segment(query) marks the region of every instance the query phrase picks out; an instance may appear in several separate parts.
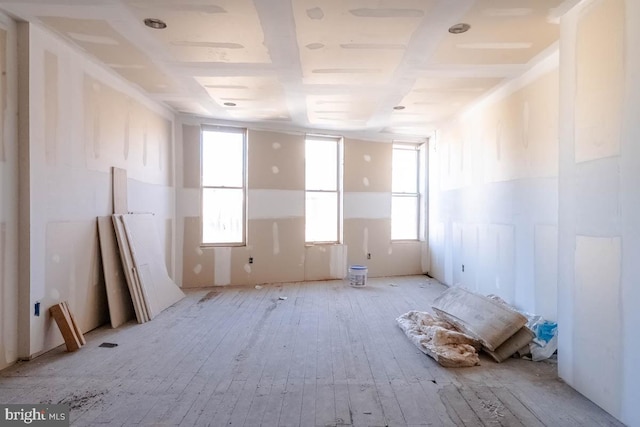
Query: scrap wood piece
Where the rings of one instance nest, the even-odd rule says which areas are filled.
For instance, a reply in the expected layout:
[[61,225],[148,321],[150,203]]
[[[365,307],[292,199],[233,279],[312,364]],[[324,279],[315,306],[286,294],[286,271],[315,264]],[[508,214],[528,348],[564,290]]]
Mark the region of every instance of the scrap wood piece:
[[81,344],[82,345],[86,344],[86,341],[81,330],[80,329],[77,324],[75,317],[71,311],[68,305],[68,301],[64,301],[60,303],[65,313],[69,318],[71,320],[71,324],[75,333],[79,340]]
[[504,305],[490,298],[476,294],[466,289],[459,287],[452,287],[435,299],[432,306],[438,317],[448,321],[461,331],[477,339],[490,351],[494,351],[502,344],[522,328],[527,322],[526,317]]
[[445,321],[435,318],[428,313],[417,311],[410,311],[398,317],[396,321],[407,337],[424,353],[431,357],[444,367],[471,367],[479,364],[478,349],[480,345],[476,340],[469,336],[456,330],[453,325]]
[[49,309],[51,315],[56,322],[65,342],[68,351],[73,352],[77,350],[86,343],[84,338],[73,318],[66,302],[56,304]]

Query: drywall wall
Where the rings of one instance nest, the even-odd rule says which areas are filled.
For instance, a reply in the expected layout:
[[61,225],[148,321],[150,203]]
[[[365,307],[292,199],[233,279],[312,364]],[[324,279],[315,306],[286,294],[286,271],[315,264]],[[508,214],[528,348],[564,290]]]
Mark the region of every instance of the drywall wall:
[[[21,159],[21,167],[28,171],[28,212],[20,213],[30,218],[26,238],[29,242],[28,261],[28,305],[20,308],[29,313],[28,346],[21,348],[21,357],[30,357],[60,344],[63,340],[48,313],[48,307],[62,300],[67,300],[82,330],[86,332],[106,322],[108,315],[97,233],[96,217],[111,214],[113,210],[111,191],[111,167],[127,169],[128,207],[130,211],[155,213],[157,220],[157,227],[166,256],[169,272],[173,271],[173,230],[175,205],[173,182],[173,114],[143,96],[140,92],[56,37],[32,24],[20,23],[21,37],[29,39],[21,45],[21,52],[28,60],[24,80],[28,89],[21,100],[27,107],[28,155]],[[33,307],[38,301],[41,305],[41,316],[33,316]]]
[[640,369],[637,356],[640,352],[637,326],[640,322],[640,289],[637,278],[637,261],[640,257],[640,194],[636,185],[640,179],[640,124],[637,119],[640,106],[640,83],[636,77],[640,71],[640,46],[632,41],[640,40],[640,4],[634,0],[584,0],[561,19],[559,198],[559,238],[558,255],[559,277],[558,314],[560,330],[559,341],[559,374],[569,384],[628,425],[640,425],[640,408],[637,404],[640,393]]
[[0,14],[0,370],[17,360],[18,354],[18,195],[18,151],[17,128],[17,33],[15,23],[5,15]]
[[430,274],[448,285],[462,285],[484,294],[496,294],[526,311],[542,314],[552,320],[556,320],[557,270],[556,261],[549,262],[549,254],[557,253],[558,93],[557,52],[522,76],[499,89],[491,97],[440,129],[429,145],[429,216]]
[[[247,245],[240,247],[204,247],[200,245],[200,122],[185,119],[176,156],[182,168],[177,174],[178,184],[178,233],[176,240],[183,251],[181,283],[185,287],[237,284],[247,284],[344,278],[347,272],[347,266],[353,264],[368,264],[370,276],[413,274],[422,272],[422,251],[424,245],[420,242],[391,242],[390,236],[392,144],[346,139],[344,143],[344,175],[343,244],[305,246],[305,181],[304,134],[298,134],[253,130],[248,130],[248,146]],[[253,258],[253,264],[248,263],[249,256]]]

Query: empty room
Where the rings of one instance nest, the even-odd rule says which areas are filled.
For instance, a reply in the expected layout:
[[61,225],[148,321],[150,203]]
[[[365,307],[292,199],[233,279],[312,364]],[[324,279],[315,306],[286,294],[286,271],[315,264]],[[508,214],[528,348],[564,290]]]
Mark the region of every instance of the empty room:
[[640,1],[627,0],[0,0],[0,425],[159,426],[640,426],[640,289],[637,265],[640,253]]

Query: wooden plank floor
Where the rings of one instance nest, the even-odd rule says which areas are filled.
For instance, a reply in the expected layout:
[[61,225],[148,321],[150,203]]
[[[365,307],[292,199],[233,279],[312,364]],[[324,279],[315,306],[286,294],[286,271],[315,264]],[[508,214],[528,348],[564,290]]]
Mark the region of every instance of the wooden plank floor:
[[[511,359],[500,365],[483,356],[480,367],[445,370],[413,346],[396,325],[395,317],[411,309],[429,310],[430,302],[446,288],[422,275],[409,277],[370,279],[366,288],[355,289],[340,281],[315,282],[249,287],[212,288],[188,292],[187,297],[146,324],[129,323],[116,330],[104,327],[87,334],[87,345],[75,353],[66,353],[62,346],[29,362],[20,363],[0,373],[0,403],[69,403],[72,425],[157,426],[419,426],[616,426],[623,425],[558,379],[555,364]],[[99,348],[102,342],[118,343],[116,348]]]

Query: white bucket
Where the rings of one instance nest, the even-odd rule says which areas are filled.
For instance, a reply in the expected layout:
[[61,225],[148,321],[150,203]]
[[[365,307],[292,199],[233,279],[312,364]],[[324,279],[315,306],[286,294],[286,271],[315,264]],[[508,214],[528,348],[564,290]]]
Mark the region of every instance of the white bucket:
[[353,265],[349,267],[349,282],[350,286],[355,287],[364,287],[366,284],[368,268],[362,265]]

